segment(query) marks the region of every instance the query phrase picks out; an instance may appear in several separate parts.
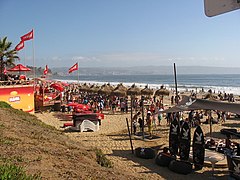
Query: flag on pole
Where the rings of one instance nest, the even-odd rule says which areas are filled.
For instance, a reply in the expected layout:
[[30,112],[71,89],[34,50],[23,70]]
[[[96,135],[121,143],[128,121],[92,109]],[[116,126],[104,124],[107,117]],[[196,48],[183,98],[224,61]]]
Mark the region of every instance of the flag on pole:
[[44,70],[44,74],[45,76],[48,72],[48,67],[47,64]]
[[5,66],[3,73],[6,75],[7,74],[7,70]]
[[75,64],[70,68],[68,72],[70,73],[74,71],[78,70],[78,63]]
[[16,51],[19,51],[24,48],[24,41],[20,41],[20,42],[15,48]]
[[21,41],[25,41],[33,39],[33,30],[28,33],[22,36],[21,37]]

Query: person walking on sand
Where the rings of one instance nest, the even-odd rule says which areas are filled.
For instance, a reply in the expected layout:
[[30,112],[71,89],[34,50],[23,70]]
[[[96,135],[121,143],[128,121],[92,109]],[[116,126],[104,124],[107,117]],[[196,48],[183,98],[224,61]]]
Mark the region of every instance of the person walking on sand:
[[141,113],[140,112],[136,112],[138,113],[134,115],[132,120],[133,124],[133,132],[135,136],[136,134],[137,127],[138,121],[137,123],[138,118]]
[[150,111],[148,111],[146,119],[149,133],[150,139],[152,136],[152,116]]
[[162,118],[163,114],[162,116],[163,107],[161,106],[158,110],[157,114],[158,112],[158,125],[161,126],[161,122]]

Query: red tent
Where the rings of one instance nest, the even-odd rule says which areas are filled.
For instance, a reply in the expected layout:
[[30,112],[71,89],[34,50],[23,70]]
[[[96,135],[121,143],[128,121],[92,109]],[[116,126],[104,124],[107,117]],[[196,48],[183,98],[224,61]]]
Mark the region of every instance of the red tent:
[[8,71],[20,71],[18,72],[23,71],[31,71],[31,69],[26,67],[27,66],[21,65],[23,64],[19,64],[14,67],[7,70]]

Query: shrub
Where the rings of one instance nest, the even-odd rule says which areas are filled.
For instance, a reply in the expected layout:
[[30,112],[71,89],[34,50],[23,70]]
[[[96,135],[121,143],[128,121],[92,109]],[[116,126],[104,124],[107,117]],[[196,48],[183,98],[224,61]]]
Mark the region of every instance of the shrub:
[[15,165],[7,164],[3,164],[5,165],[0,165],[0,179],[3,180],[37,180],[42,178],[40,176],[35,174],[36,175],[27,175],[25,171],[24,172],[23,168]]
[[112,168],[113,167],[113,163],[108,159],[107,160],[106,155],[104,155],[102,151],[100,149],[96,149],[96,153],[97,163],[104,167]]
[[0,108],[12,108],[11,105],[10,105],[7,103],[3,101],[0,101]]

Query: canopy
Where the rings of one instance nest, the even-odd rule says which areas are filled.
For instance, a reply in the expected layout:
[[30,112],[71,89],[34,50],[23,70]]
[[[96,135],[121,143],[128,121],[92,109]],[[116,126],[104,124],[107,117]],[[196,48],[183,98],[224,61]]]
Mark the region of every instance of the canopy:
[[240,114],[240,104],[236,103],[230,103],[219,101],[215,101],[203,99],[194,99],[190,97],[184,96],[181,102],[177,105],[173,107],[163,111],[163,113],[176,112],[184,111],[197,110],[216,110],[230,112],[237,114]]
[[139,89],[134,83],[127,91],[127,95],[132,95],[132,96],[136,95],[140,95],[141,93],[140,87]]
[[8,71],[20,71],[18,72],[23,71],[31,71],[31,69],[26,67],[27,66],[21,65],[23,64],[19,64],[14,67],[7,70]]
[[64,91],[64,86],[63,88],[62,84],[58,83],[54,83],[49,86],[61,92]]

